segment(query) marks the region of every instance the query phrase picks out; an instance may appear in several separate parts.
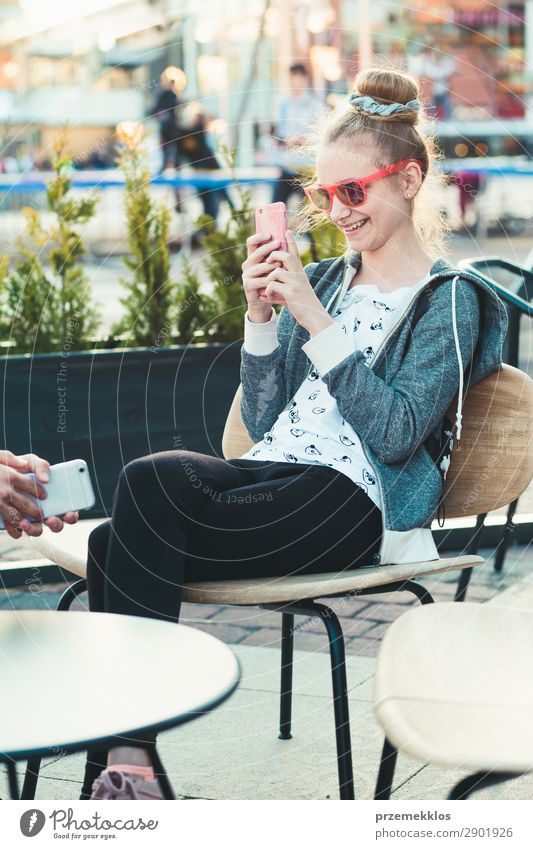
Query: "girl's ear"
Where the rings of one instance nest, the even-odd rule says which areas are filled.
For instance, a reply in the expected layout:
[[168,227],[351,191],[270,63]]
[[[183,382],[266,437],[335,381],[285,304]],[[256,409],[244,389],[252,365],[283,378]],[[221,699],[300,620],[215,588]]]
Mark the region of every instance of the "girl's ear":
[[401,172],[402,182],[402,188],[405,199],[410,200],[414,197],[419,189],[422,182],[422,175],[420,167],[417,163],[411,163]]

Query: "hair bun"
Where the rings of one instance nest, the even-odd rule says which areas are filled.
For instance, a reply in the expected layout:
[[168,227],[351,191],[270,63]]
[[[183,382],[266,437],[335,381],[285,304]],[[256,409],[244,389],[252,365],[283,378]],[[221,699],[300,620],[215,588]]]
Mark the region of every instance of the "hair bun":
[[[387,105],[394,103],[406,104],[414,100],[418,100],[420,96],[420,88],[416,79],[404,72],[394,69],[368,68],[358,72],[355,79],[353,88],[355,93],[360,96],[369,96],[379,103]],[[388,116],[365,114],[371,119],[391,121],[400,121],[412,124],[418,123],[419,115],[419,109],[414,109],[410,111],[405,110]]]

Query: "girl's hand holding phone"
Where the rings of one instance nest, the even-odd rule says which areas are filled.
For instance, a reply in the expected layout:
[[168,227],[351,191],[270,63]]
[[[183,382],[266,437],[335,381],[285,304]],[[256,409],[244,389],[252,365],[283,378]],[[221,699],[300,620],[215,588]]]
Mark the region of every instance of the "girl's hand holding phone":
[[[19,539],[23,531],[30,536],[41,535],[43,523],[53,531],[58,532],[63,528],[64,523],[73,524],[78,520],[78,512],[68,512],[61,517],[54,516],[38,521],[41,517],[41,510],[28,496],[42,500],[47,497],[46,489],[40,484],[48,482],[50,465],[47,461],[33,454],[15,455],[10,451],[2,450],[0,454],[0,515],[4,518],[5,529],[9,535],[15,539]],[[37,520],[33,523],[24,517],[26,513]],[[27,476],[30,471],[34,473],[36,481]]]
[[[288,228],[288,214],[285,202],[274,202],[257,207],[255,211],[255,229],[258,234],[264,233],[269,234],[270,241],[276,241],[276,246],[284,251],[288,250],[285,234]],[[272,268],[281,266],[280,261],[272,261],[268,255],[267,260],[271,265],[269,272]],[[258,293],[260,301],[267,302],[264,288],[261,288]],[[282,299],[270,302],[285,305],[284,299]]]
[[264,297],[267,276],[273,269],[282,265],[279,261],[275,263],[269,262],[268,258],[272,251],[280,245],[279,241],[272,238],[271,234],[265,233],[259,233],[247,238],[247,246],[248,256],[246,261],[242,264],[244,293],[248,303],[248,313],[251,321],[260,323],[269,321],[271,314],[271,301]]
[[333,320],[317,296],[303,267],[296,241],[291,231],[287,230],[285,235],[288,251],[273,250],[269,258],[271,262],[277,261],[276,265],[264,279],[265,290],[264,295],[268,303],[282,303],[290,310],[296,321],[312,335],[327,327]]

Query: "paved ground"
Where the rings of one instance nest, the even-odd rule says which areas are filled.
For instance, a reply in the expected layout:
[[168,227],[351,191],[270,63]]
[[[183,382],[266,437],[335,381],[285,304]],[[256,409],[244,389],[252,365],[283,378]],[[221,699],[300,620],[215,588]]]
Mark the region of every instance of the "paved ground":
[[[329,660],[320,636],[312,632],[299,633],[294,667],[293,740],[281,742],[277,736],[279,669],[278,633],[272,625],[263,627],[243,620],[234,623],[224,618],[224,610],[208,610],[187,605],[186,616],[202,614],[206,622],[196,624],[239,644],[233,646],[242,666],[242,680],[236,693],[216,711],[180,728],[159,734],[158,748],[179,799],[338,799]],[[349,650],[361,652],[346,659],[356,791],[357,799],[372,799],[384,734],[373,713],[374,654],[388,621],[406,609],[397,599],[383,597],[379,603],[371,601],[364,610],[354,605],[342,615],[347,630],[366,622],[368,634],[350,638]],[[469,771],[426,765],[400,754],[391,799],[433,800],[445,798],[451,787]],[[44,759],[36,798],[78,800],[84,768],[84,754],[62,755]],[[513,550],[503,582],[495,582],[488,563],[475,579],[471,599],[490,601],[506,585],[511,593],[519,574],[531,571],[531,551]],[[533,776],[529,775],[479,793],[475,798],[531,800],[533,791]],[[452,585],[443,580],[436,593],[437,600],[449,598]],[[7,781],[0,770],[0,798],[7,798]],[[48,590],[48,604],[54,601],[54,594]],[[23,599],[15,593],[12,600],[19,604]]]

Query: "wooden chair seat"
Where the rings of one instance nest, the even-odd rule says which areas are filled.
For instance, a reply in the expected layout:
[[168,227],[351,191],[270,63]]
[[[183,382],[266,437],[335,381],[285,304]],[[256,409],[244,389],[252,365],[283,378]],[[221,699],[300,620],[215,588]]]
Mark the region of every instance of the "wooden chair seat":
[[[278,577],[190,583],[185,586],[182,597],[183,601],[210,604],[247,605],[259,605],[329,597],[339,595],[357,594],[363,590],[452,570],[472,567],[483,564],[483,558],[474,554],[409,564],[378,566],[367,566],[357,569],[308,575],[293,575],[282,578]],[[41,537],[31,539],[31,544],[42,555],[80,577],[85,577],[88,535],[99,522],[95,521],[67,527],[59,534],[54,534],[46,528]]]
[[462,557],[441,558],[437,560],[407,564],[379,566],[366,566],[337,573],[333,572],[310,575],[293,575],[281,578],[246,579],[221,582],[202,582],[186,584],[184,599],[190,602],[241,605],[257,605],[349,595],[356,595],[362,591],[410,580],[455,569],[470,568],[484,563],[483,558],[475,555],[466,555]]
[[400,751],[422,762],[475,770],[519,772],[533,770],[533,736],[531,732],[531,717],[533,710],[533,611],[495,605],[465,604],[443,603],[412,608],[389,627],[379,649],[374,686],[374,709],[376,717],[390,742]]

